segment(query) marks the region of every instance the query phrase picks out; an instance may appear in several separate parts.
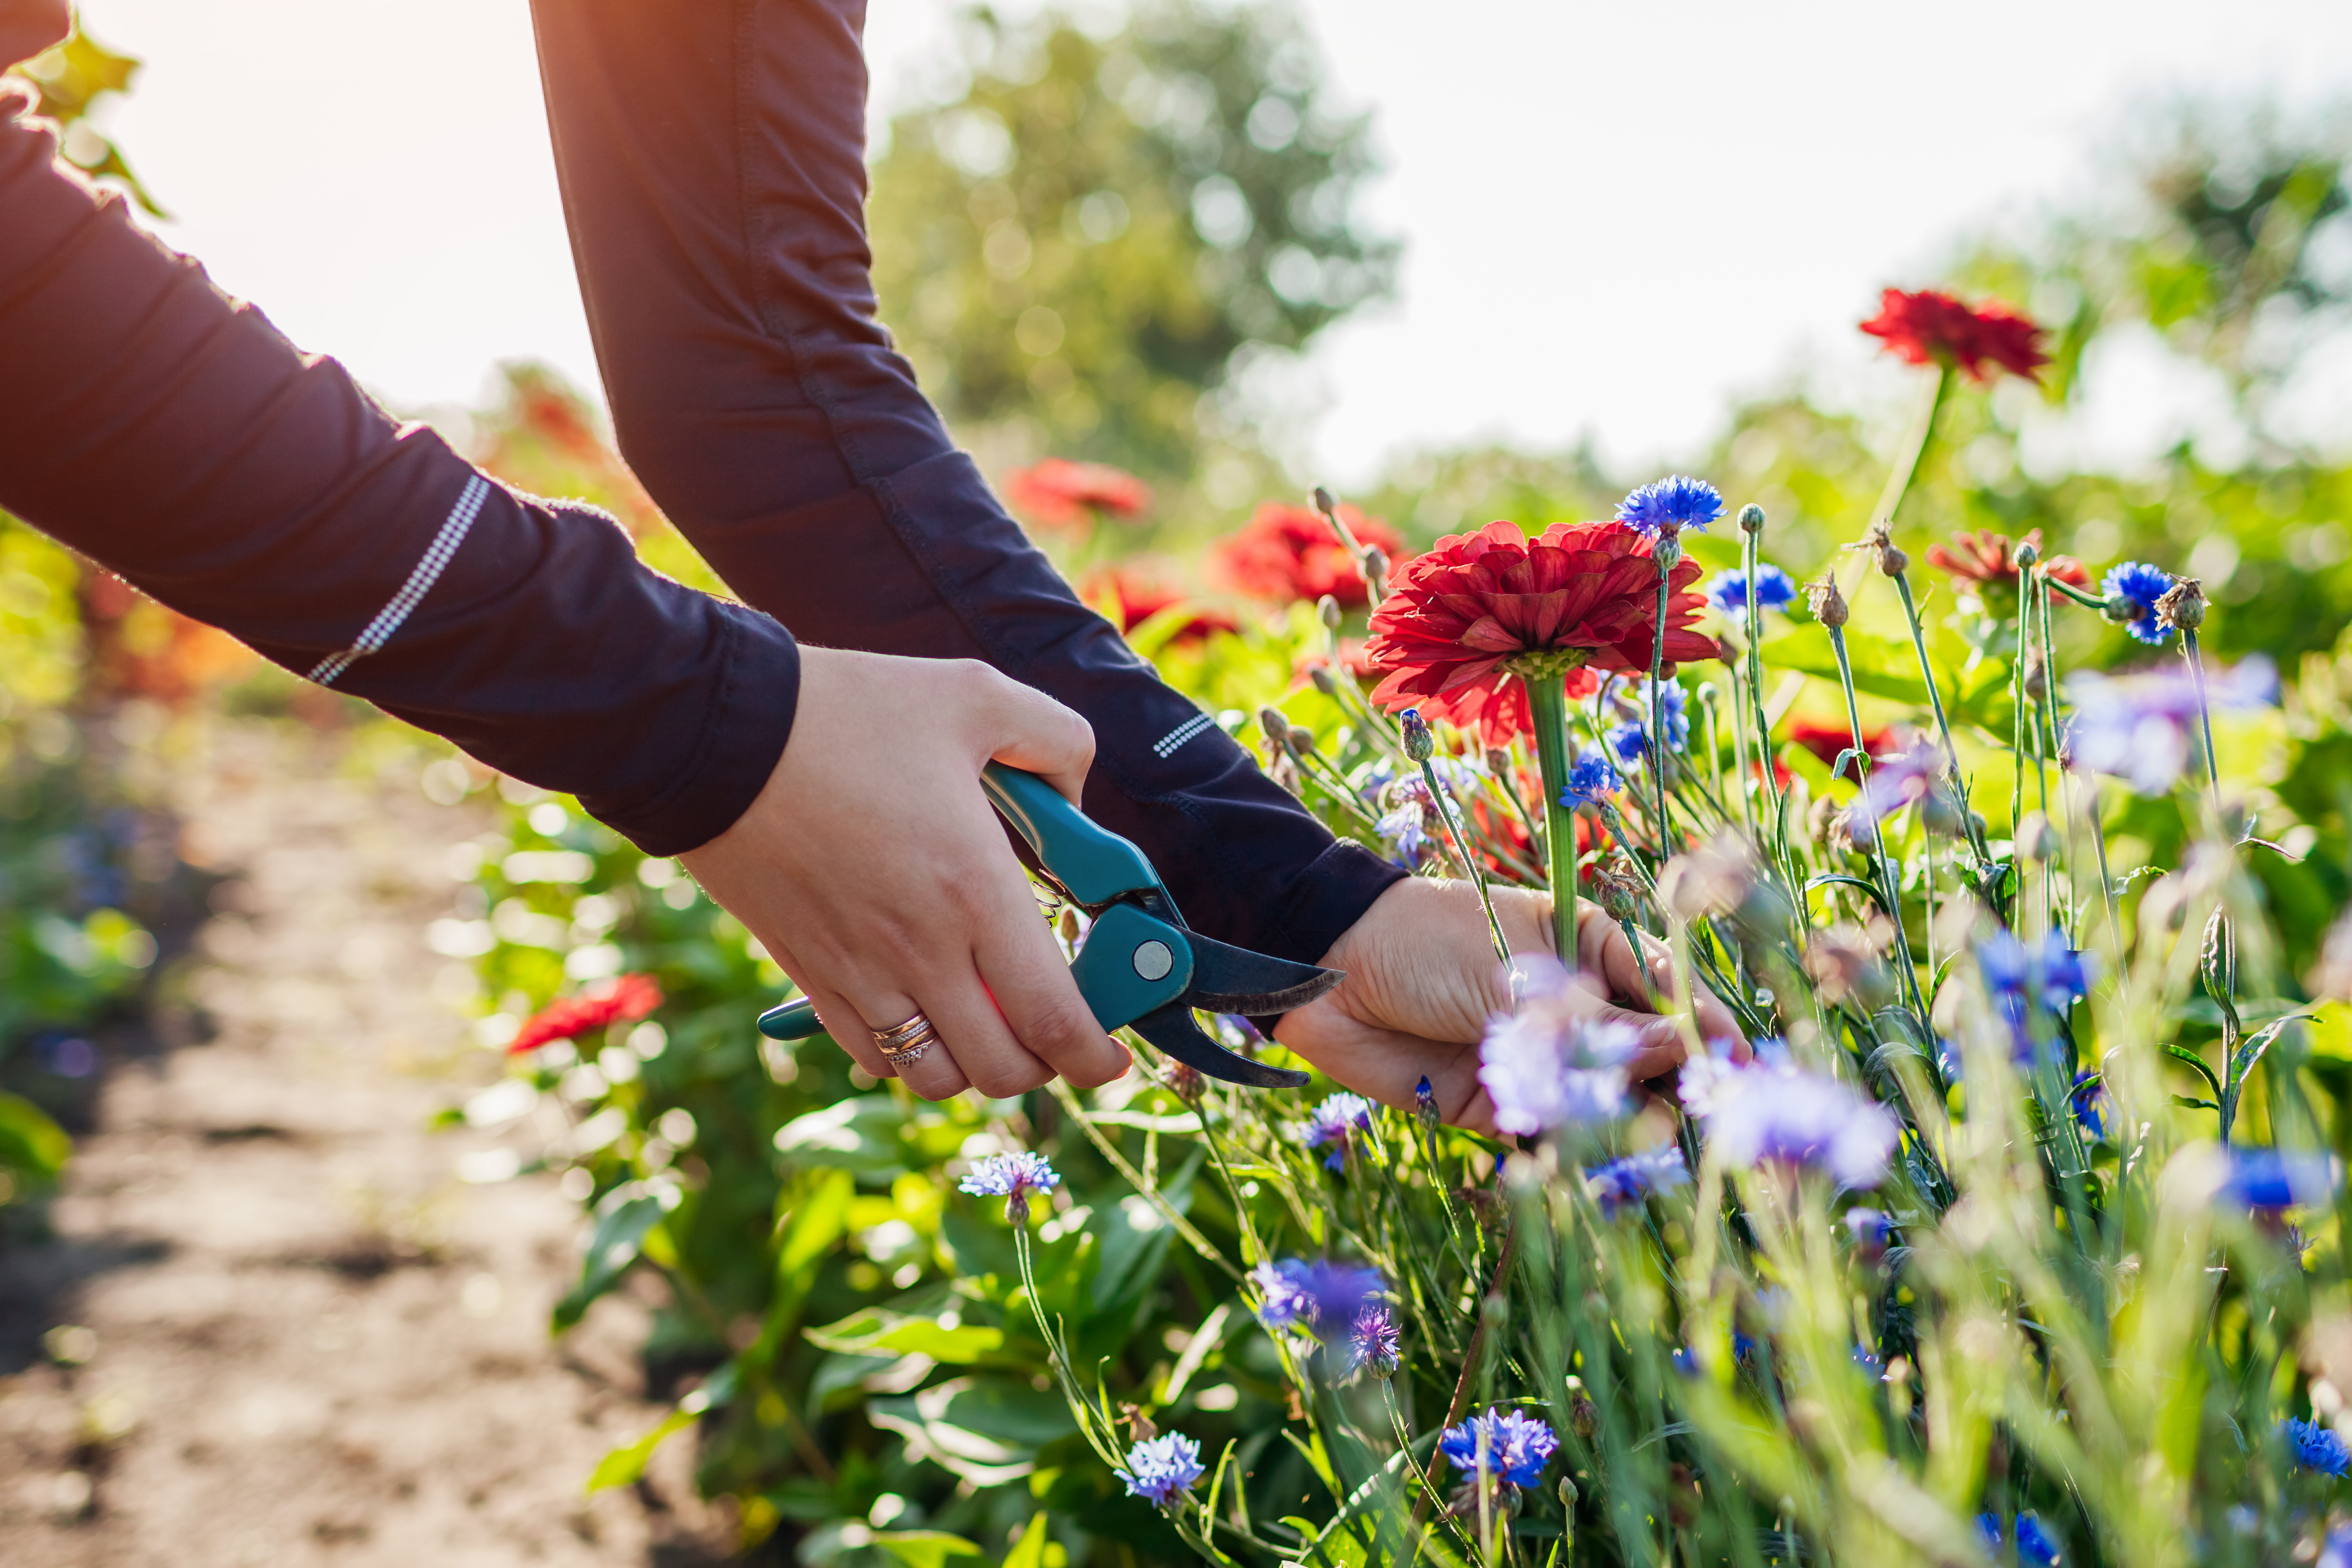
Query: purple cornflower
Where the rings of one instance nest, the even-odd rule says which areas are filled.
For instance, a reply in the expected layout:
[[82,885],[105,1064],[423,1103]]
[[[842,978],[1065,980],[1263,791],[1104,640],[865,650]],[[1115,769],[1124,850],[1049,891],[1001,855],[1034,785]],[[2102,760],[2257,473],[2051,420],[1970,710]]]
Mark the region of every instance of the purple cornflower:
[[1532,957],[1515,960],[1524,998],[1518,1011],[1490,1019],[1480,1051],[1479,1081],[1493,1103],[1496,1126],[1511,1134],[1532,1135],[1566,1126],[1608,1121],[1622,1112],[1628,1081],[1625,1066],[1638,1049],[1639,1034],[1628,1024],[1592,1021],[1570,974],[1554,959]]
[[[2167,668],[2116,677],[2079,671],[2066,680],[2067,698],[2076,711],[2063,747],[2078,768],[2126,778],[2140,794],[2159,795],[2170,789],[2191,756],[2200,727],[2196,683],[2187,671]],[[2241,711],[2269,706],[2276,696],[2275,668],[2261,655],[2251,655],[2232,670],[2213,671],[2206,682],[2207,703],[2212,712]]]
[[2162,646],[2171,639],[2171,629],[2159,623],[2154,606],[2173,585],[2172,576],[2151,565],[2137,561],[2124,563],[2109,570],[2103,582],[2109,618],[2126,624],[2132,637],[2145,643]]
[[1195,1439],[1172,1432],[1133,1444],[1127,1457],[1126,1468],[1118,1472],[1126,1483],[1129,1495],[1142,1497],[1162,1509],[1191,1490],[1205,1473],[1199,1460],[1199,1448]]
[[2297,1468],[2340,1478],[2352,1470],[2352,1452],[2342,1437],[2326,1426],[2289,1417],[2281,1421],[2280,1431]]
[[1421,800],[1408,800],[1378,819],[1376,830],[1388,849],[1390,861],[1408,871],[1417,869],[1428,845],[1425,811]]
[[[1620,688],[1614,696],[1622,710],[1629,706],[1637,716],[1613,726],[1609,733],[1609,745],[1624,765],[1640,766],[1649,750],[1649,728],[1653,712],[1653,684],[1645,677]],[[1664,729],[1667,747],[1677,754],[1686,750],[1689,736],[1686,693],[1677,681],[1663,682],[1663,695],[1665,708]]]
[[1886,1213],[1873,1207],[1862,1207],[1848,1209],[1842,1218],[1854,1245],[1857,1256],[1866,1262],[1875,1263],[1884,1258],[1893,1230],[1893,1221]]
[[2330,1201],[2341,1183],[2343,1172],[2332,1157],[2317,1154],[2283,1151],[2275,1148],[2231,1148],[2228,1151],[2229,1173],[2217,1196],[2248,1210],[2274,1215],[2286,1208]]
[[[1767,1162],[1824,1169],[1846,1188],[1872,1188],[1884,1179],[1900,1133],[1891,1114],[1839,1081],[1790,1066],[1758,1062],[1740,1069],[1709,1054],[1685,1063],[1682,1094],[1686,1108],[1703,1117],[1709,1140],[1734,1166],[1751,1167]],[[1706,1063],[1694,1075],[1692,1064]]]
[[1015,1224],[1026,1222],[1029,1193],[1049,1191],[1059,1186],[1062,1179],[1045,1157],[1028,1150],[984,1156],[976,1162],[961,1181],[961,1189],[970,1195],[1003,1197],[1006,1200],[1006,1217]]
[[1628,494],[1616,508],[1615,518],[1635,532],[1653,539],[1675,536],[1686,528],[1703,531],[1724,514],[1724,501],[1713,485],[1678,474],[1639,486]]
[[1570,769],[1560,797],[1560,806],[1570,810],[1598,801],[1603,796],[1614,793],[1621,787],[1618,775],[1607,753],[1597,746],[1585,746]]
[[1367,1304],[1358,1312],[1351,1325],[1347,1348],[1347,1372],[1369,1371],[1384,1379],[1398,1370],[1402,1357],[1401,1330],[1391,1309],[1381,1304]]
[[1482,1468],[1488,1476],[1509,1487],[1523,1488],[1534,1485],[1559,1448],[1559,1439],[1551,1427],[1540,1418],[1491,1408],[1486,1413],[1444,1431],[1438,1448],[1454,1469],[1474,1479]]
[[1868,849],[1877,842],[1877,824],[1900,810],[1925,800],[1934,789],[1944,768],[1943,753],[1923,739],[1900,755],[1874,761],[1857,795],[1843,815],[1848,832],[1856,845]]
[[1323,1164],[1331,1171],[1342,1170],[1357,1134],[1370,1130],[1373,1108],[1367,1098],[1342,1091],[1328,1097],[1311,1111],[1304,1140],[1309,1148],[1330,1147]]
[[[1716,609],[1732,621],[1744,621],[1747,613],[1748,575],[1743,569],[1732,569],[1717,572],[1703,588],[1707,600]],[[1794,601],[1798,595],[1797,584],[1781,569],[1769,563],[1759,563],[1754,584],[1758,611],[1783,609]]]
[[1387,1293],[1388,1282],[1377,1269],[1292,1258],[1261,1264],[1249,1276],[1265,1299],[1256,1314],[1267,1329],[1289,1328],[1315,1335],[1323,1324],[1352,1323],[1370,1298]]
[[1614,1218],[1622,1209],[1644,1202],[1649,1196],[1687,1184],[1690,1173],[1681,1146],[1669,1143],[1613,1160],[1588,1173],[1586,1186],[1606,1218]]
[[1414,1103],[1416,1119],[1425,1130],[1434,1131],[1440,1121],[1440,1109],[1430,1079],[1424,1074],[1418,1079],[1414,1091]]
[[2352,1568],[2352,1525],[2340,1525],[2332,1529],[2326,1537],[2314,1568]]

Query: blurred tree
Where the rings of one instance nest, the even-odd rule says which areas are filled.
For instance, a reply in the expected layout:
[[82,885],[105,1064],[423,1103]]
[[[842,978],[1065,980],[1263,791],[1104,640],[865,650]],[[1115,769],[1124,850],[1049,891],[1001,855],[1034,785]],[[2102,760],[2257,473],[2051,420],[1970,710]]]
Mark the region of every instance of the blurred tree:
[[870,214],[881,308],[933,399],[960,425],[1011,427],[1005,456],[1084,455],[1160,476],[1187,476],[1202,448],[1202,396],[1222,387],[1248,347],[1294,350],[1353,308],[1391,290],[1398,246],[1359,231],[1354,195],[1374,167],[1366,119],[1332,110],[1317,54],[1288,13],[1265,5],[1228,10],[1184,0],[1146,0],[1118,34],[1101,41],[1059,12],[1017,26],[982,7],[962,20],[970,88],[957,102],[899,116],[876,168]]

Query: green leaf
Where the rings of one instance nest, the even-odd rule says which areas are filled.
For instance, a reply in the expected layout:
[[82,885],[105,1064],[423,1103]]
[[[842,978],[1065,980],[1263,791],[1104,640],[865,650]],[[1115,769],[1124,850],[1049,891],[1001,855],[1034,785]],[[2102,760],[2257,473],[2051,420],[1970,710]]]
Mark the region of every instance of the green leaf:
[[887,1094],[857,1096],[802,1116],[786,1124],[774,1135],[774,1147],[793,1163],[803,1166],[835,1167],[867,1176],[894,1175],[905,1166],[902,1140],[905,1114]]
[[0,1167],[44,1180],[52,1179],[61,1171],[72,1153],[70,1137],[34,1103],[18,1096],[0,1091]]
[[821,1348],[848,1354],[920,1354],[945,1364],[969,1364],[1001,1350],[1005,1343],[1002,1329],[985,1326],[942,1327],[934,1318],[908,1316],[877,1308],[859,1312],[834,1324],[807,1331],[805,1338]]
[[887,1553],[894,1561],[912,1568],[942,1568],[951,1559],[984,1559],[984,1554],[975,1543],[948,1532],[932,1530],[876,1533],[871,1539],[871,1544]]
[[586,1248],[580,1279],[557,1304],[551,1314],[553,1329],[560,1333],[575,1325],[594,1301],[610,1291],[642,1252],[649,1231],[682,1199],[681,1190],[672,1183],[651,1184],[633,1182],[613,1189],[595,1207],[596,1222]]
[[1035,1513],[1003,1562],[1003,1568],[1044,1568],[1049,1536],[1047,1514],[1042,1510]]
[[735,1364],[731,1362],[721,1365],[701,1387],[685,1397],[662,1422],[631,1442],[611,1450],[602,1458],[589,1479],[585,1490],[590,1492],[615,1486],[633,1485],[639,1479],[655,1449],[669,1437],[689,1426],[713,1406],[725,1404],[734,1394],[737,1383]]
[[2176,1044],[2168,1044],[2165,1049],[2168,1054],[2196,1071],[2210,1087],[2217,1100],[2224,1088],[2219,1077],[2209,1065],[2194,1053]]

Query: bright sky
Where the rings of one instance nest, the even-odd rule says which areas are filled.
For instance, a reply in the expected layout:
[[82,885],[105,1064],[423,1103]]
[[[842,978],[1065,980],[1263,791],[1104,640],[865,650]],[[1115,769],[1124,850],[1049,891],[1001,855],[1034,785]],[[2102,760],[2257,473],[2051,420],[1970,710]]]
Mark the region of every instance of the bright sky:
[[[2326,0],[1978,0],[1963,9],[1841,0],[1662,0],[1647,6],[1580,0],[1302,0],[1340,89],[1374,110],[1390,171],[1368,203],[1374,222],[1409,242],[1400,301],[1328,334],[1307,370],[1323,413],[1308,429],[1310,465],[1346,485],[1402,449],[1494,434],[1553,447],[1591,431],[1612,458],[1636,463],[1684,452],[1718,428],[1730,399],[1806,367],[1865,403],[1892,389],[1851,329],[1884,284],[1932,281],[1954,235],[2090,181],[2091,150],[2130,104],[2180,91],[2268,92],[2293,107],[2352,98],[2352,5]],[[498,360],[543,358],[593,387],[595,375],[557,200],[524,0],[83,0],[92,33],[150,66],[110,126],[175,220],[162,231],[309,348],[335,353],[396,406],[473,402]],[[883,106],[915,90],[940,43],[949,0],[872,0],[868,39]],[[2188,413],[2140,393],[2127,366],[2112,371],[2126,444]]]

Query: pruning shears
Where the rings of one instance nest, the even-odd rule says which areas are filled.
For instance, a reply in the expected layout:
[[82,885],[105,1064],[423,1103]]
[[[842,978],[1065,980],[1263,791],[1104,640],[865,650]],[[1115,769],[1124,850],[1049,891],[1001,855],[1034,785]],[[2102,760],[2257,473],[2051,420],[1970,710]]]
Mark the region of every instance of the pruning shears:
[[[1167,1055],[1217,1079],[1259,1088],[1297,1088],[1310,1082],[1307,1074],[1260,1064],[1223,1048],[1199,1027],[1193,1009],[1255,1016],[1279,1014],[1327,993],[1345,973],[1265,955],[1214,941],[1190,930],[1148,857],[1132,842],[1095,824],[1040,777],[992,761],[983,770],[982,784],[991,802],[1031,847],[1047,881],[1094,921],[1070,969],[1082,994],[1105,1031],[1129,1026]],[[799,1040],[824,1030],[812,1004],[804,999],[774,1008],[758,1019],[761,1032],[778,1040]]]

